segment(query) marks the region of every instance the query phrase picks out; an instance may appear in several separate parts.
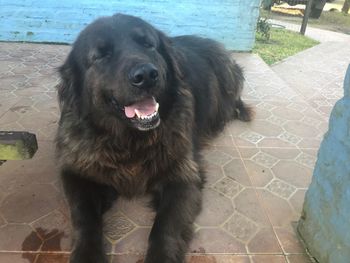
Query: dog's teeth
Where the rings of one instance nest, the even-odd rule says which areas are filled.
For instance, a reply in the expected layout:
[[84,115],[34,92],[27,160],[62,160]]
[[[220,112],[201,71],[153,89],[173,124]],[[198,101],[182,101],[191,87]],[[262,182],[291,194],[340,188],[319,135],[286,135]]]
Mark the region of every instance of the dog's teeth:
[[135,109],[135,114],[136,114],[138,118],[142,118],[142,116],[141,112],[137,109]]
[[158,112],[159,107],[159,103],[156,103],[156,109],[155,113]]
[[142,120],[146,120],[145,119],[149,120],[156,116],[157,115],[157,111],[156,111],[150,115],[143,115],[139,110],[135,109],[135,113],[138,118]]

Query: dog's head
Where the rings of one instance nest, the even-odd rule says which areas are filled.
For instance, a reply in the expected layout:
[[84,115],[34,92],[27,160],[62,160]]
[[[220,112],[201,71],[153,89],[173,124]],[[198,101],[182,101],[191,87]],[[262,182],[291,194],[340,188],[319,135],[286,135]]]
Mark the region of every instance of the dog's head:
[[88,116],[100,125],[108,126],[112,121],[141,130],[147,130],[154,129],[159,125],[162,113],[162,102],[169,100],[165,98],[172,92],[168,84],[179,78],[181,74],[178,64],[179,55],[173,48],[169,38],[159,31],[141,19],[131,16],[118,14],[111,17],[104,17],[95,21],[82,31],[76,41],[66,61],[60,68],[61,82],[58,86],[58,94],[62,110],[68,110],[84,116]]

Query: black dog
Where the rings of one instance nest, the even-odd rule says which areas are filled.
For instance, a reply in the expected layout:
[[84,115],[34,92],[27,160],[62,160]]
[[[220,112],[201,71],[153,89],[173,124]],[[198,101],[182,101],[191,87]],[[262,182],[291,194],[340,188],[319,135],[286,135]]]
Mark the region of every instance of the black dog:
[[70,205],[73,225],[75,229],[75,241],[70,263],[107,263],[103,250],[102,239],[102,215],[118,196],[132,197],[148,194],[153,198],[152,204],[157,213],[149,239],[149,247],[145,259],[145,263],[182,263],[192,235],[192,225],[201,208],[201,204],[204,175],[200,152],[205,142],[221,130],[227,122],[235,118],[247,121],[251,120],[251,112],[240,99],[243,83],[242,71],[223,47],[215,41],[193,36],[169,37],[139,18],[120,14],[99,19],[82,31],[75,43],[64,65],[60,68],[61,82],[58,87],[61,115],[56,142],[64,188]]

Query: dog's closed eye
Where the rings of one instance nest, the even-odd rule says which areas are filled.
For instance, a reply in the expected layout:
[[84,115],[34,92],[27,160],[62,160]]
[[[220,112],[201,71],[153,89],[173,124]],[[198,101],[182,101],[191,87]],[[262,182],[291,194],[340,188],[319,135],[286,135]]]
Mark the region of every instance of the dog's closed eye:
[[136,43],[144,47],[149,48],[151,49],[156,47],[155,41],[148,35],[144,32],[138,28],[135,28],[133,31],[132,38]]
[[98,60],[110,58],[112,56],[113,52],[113,45],[109,42],[101,40],[98,40],[96,45],[89,53],[89,62],[92,63],[93,63]]

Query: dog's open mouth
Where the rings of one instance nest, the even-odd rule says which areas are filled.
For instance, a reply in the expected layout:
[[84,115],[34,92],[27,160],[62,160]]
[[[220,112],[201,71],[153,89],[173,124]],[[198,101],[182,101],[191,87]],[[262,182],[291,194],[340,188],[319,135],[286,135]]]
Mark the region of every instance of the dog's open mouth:
[[159,105],[156,101],[154,97],[147,97],[127,106],[124,107],[124,111],[125,115],[132,123],[137,129],[145,131],[156,128],[160,122],[159,112],[158,114]]

